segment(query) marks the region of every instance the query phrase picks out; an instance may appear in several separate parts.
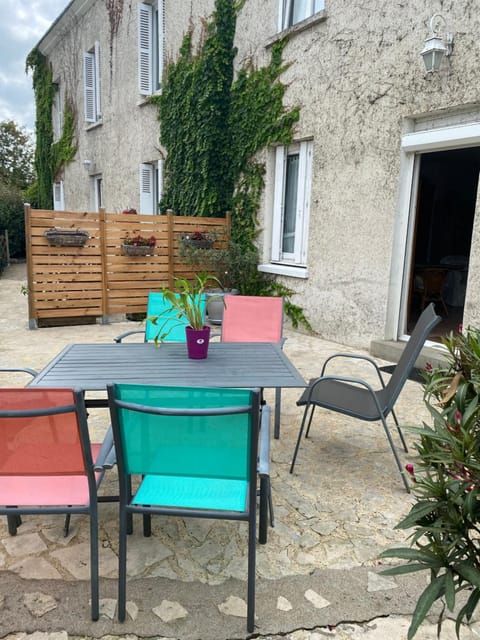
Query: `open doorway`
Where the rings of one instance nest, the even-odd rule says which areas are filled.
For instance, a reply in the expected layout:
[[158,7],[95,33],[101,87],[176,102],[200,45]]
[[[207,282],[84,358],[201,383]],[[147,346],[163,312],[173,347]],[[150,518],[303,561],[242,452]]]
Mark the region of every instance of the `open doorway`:
[[468,267],[480,167],[480,147],[425,153],[418,156],[420,162],[415,216],[415,231],[413,239],[411,273],[409,285],[407,331],[411,331],[422,309],[432,300],[435,304],[437,313],[442,316],[442,322],[436,327],[433,339],[457,328],[462,322],[468,272]]

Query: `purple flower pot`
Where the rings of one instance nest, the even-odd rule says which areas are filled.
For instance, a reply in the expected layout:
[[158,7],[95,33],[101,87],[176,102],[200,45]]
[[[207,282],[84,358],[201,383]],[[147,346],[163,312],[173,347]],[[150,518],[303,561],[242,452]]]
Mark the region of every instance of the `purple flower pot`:
[[197,330],[189,326],[185,327],[188,357],[192,359],[203,359],[207,358],[210,333],[210,326],[204,326],[203,329]]

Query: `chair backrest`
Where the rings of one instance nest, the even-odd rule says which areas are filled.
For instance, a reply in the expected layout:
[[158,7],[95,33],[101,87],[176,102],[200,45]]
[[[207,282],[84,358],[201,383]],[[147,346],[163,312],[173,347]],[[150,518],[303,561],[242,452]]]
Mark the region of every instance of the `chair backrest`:
[[168,387],[126,384],[108,385],[109,402],[117,454],[117,462],[120,474],[148,474],[222,478],[248,480],[256,473],[257,449],[260,409],[260,392],[256,390],[217,388]]
[[283,297],[227,295],[225,299],[225,307],[223,316],[221,342],[281,342],[283,330]]
[[408,377],[411,372],[428,336],[433,328],[441,321],[441,317],[436,314],[434,305],[432,302],[421,314],[414,328],[403,352],[386,386],[386,398],[389,410],[392,408]]
[[93,467],[84,402],[81,393],[68,389],[38,388],[17,388],[13,389],[1,388],[0,393],[0,476],[87,475],[87,468]]
[[[150,292],[148,296],[147,315],[145,330],[145,342],[153,341],[160,331],[166,334],[164,341],[175,342],[186,342],[185,327],[190,324],[185,317],[178,317],[178,313],[174,310],[170,310],[170,305],[165,299],[163,293],[159,292]],[[202,310],[204,318],[206,311],[206,296],[202,295]],[[161,315],[161,317],[156,324],[147,319],[150,317]]]

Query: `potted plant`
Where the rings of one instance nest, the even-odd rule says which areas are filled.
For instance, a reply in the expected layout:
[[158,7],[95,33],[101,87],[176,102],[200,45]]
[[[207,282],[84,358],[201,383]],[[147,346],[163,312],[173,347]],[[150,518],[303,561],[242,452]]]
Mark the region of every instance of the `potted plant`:
[[212,230],[211,232],[204,230],[197,230],[187,233],[182,233],[180,236],[180,242],[182,251],[188,251],[189,248],[198,249],[211,249],[216,239],[216,235]]
[[[207,357],[210,332],[210,327],[205,324],[205,290],[209,283],[221,284],[215,276],[204,273],[196,274],[194,282],[180,278],[175,280],[174,291],[165,288],[161,290],[168,305],[164,312],[156,316],[152,316],[147,319],[160,328],[155,338],[155,344],[159,344],[166,338],[173,327],[179,324],[184,324],[186,320],[189,324],[185,327],[188,356],[193,359],[203,359]],[[172,323],[172,319],[178,321]]]
[[67,229],[53,228],[44,232],[44,235],[51,246],[70,246],[83,247],[89,238],[89,232],[78,229]]
[[125,237],[122,240],[121,250],[123,255],[152,255],[154,251],[153,251],[156,245],[156,240],[155,236],[146,237],[139,234],[131,236],[127,233]]

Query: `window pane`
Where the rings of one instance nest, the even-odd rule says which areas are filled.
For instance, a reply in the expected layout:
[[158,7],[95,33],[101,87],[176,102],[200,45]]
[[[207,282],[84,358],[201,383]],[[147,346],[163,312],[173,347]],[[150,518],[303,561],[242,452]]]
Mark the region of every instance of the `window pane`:
[[284,210],[284,216],[282,238],[282,253],[294,253],[295,241],[296,217],[297,207],[298,187],[299,153],[288,155],[286,165],[285,191]]
[[296,24],[298,22],[304,19],[308,16],[307,10],[310,3],[309,0],[292,0],[292,10],[291,19],[289,22],[290,25]]

